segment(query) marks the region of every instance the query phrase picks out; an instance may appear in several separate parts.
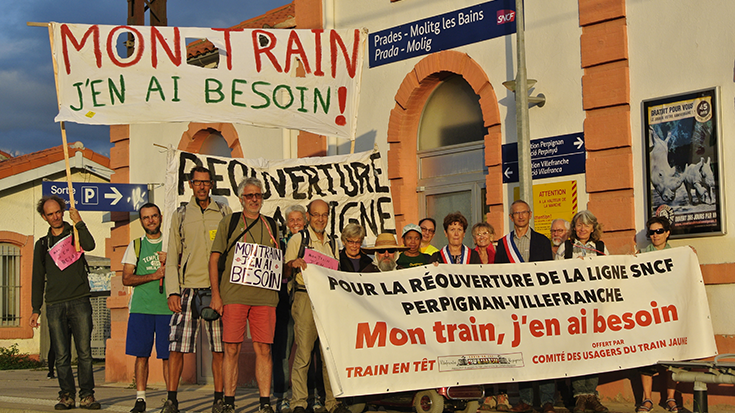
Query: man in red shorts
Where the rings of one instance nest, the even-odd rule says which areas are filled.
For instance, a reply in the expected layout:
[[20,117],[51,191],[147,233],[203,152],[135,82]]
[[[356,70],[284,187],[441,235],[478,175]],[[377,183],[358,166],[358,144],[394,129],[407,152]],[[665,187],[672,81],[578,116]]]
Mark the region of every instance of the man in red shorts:
[[[256,178],[245,178],[238,187],[238,193],[243,208],[243,212],[226,216],[220,223],[213,243],[209,266],[210,281],[212,286],[211,308],[222,315],[224,350],[223,376],[224,380],[224,413],[235,413],[235,393],[238,375],[238,361],[247,323],[249,322],[255,355],[255,373],[260,395],[260,413],[274,413],[270,403],[272,368],[271,350],[275,329],[278,293],[281,283],[280,274],[283,264],[278,242],[279,236],[274,220],[260,214],[263,198],[261,181]],[[264,282],[258,286],[249,283],[256,281],[246,276],[240,265],[233,269],[233,260],[236,254],[244,255],[246,260],[255,257],[254,272]],[[218,268],[219,259],[223,254],[227,257],[221,279]],[[258,249],[256,254],[252,244],[267,246],[273,249]],[[266,279],[274,280],[278,282],[265,282]],[[271,275],[278,273],[277,278]],[[263,264],[267,260],[271,264]]]

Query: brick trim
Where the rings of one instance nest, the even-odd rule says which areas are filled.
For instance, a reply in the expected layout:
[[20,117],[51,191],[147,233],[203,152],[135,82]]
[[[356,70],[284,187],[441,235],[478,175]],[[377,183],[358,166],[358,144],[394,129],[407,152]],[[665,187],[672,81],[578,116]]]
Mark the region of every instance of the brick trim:
[[20,249],[20,283],[21,287],[20,296],[20,317],[19,326],[15,327],[0,327],[0,339],[28,339],[34,336],[33,328],[27,323],[32,313],[31,296],[34,238],[32,235],[27,236],[15,232],[7,231],[0,231],[0,243],[12,244]]
[[580,64],[584,71],[583,80],[583,105],[586,115],[584,130],[588,154],[586,166],[586,178],[589,201],[587,207],[600,216],[614,217],[614,221],[601,220],[605,225],[605,241],[612,254],[629,253],[634,249],[635,219],[633,196],[634,175],[630,117],[630,77],[628,63],[629,57],[625,0],[578,0],[580,26],[582,27]]
[[500,173],[501,163],[501,143],[500,114],[494,89],[482,67],[465,53],[450,50],[432,54],[419,61],[403,80],[395,95],[395,105],[390,114],[387,135],[389,146],[388,157],[388,174],[391,184],[397,229],[409,222],[417,222],[419,218],[418,214],[416,190],[418,183],[417,144],[417,133],[421,114],[428,98],[448,72],[459,75],[468,82],[480,99],[481,110],[488,133],[485,137],[485,163],[491,171],[486,177],[486,202],[491,211],[487,216],[488,220],[498,233],[504,233],[502,178]]

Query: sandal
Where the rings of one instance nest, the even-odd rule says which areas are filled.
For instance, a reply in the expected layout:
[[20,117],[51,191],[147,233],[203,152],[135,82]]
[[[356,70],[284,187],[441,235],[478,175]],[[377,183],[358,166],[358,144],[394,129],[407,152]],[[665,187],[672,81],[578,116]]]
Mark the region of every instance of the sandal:
[[[638,407],[636,411],[638,413],[646,413],[651,411],[653,407],[653,403],[651,399],[646,399],[642,401],[642,402]],[[646,406],[646,403],[648,403],[648,406]]]
[[675,399],[671,398],[666,400],[666,407],[668,411],[674,413],[678,413],[678,406]]

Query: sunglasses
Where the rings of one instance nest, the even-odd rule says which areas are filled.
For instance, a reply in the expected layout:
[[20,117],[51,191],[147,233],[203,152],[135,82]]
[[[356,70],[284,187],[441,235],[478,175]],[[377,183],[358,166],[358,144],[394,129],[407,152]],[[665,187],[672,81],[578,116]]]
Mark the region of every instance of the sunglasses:
[[387,252],[392,254],[396,252],[396,249],[376,249],[375,252],[381,254],[383,254]]
[[666,232],[663,228],[659,228],[655,230],[648,230],[647,234],[650,236],[654,234],[661,235],[665,233]]

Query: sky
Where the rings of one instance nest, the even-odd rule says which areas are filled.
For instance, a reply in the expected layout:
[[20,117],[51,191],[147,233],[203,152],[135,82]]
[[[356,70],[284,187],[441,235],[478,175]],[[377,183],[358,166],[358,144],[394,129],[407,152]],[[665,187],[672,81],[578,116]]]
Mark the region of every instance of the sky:
[[[25,22],[47,22],[52,21],[68,23],[124,25],[127,19],[128,0],[24,0],[20,1],[8,1],[0,14],[0,150],[15,156],[34,152],[60,145],[62,141],[59,124],[53,121],[58,112],[48,31],[45,27],[28,27]],[[209,2],[194,0],[167,0],[168,25],[183,27],[229,27],[291,2],[291,0],[220,0]],[[109,139],[109,127],[66,123],[68,143],[80,141],[88,148],[108,157],[111,146]]]

